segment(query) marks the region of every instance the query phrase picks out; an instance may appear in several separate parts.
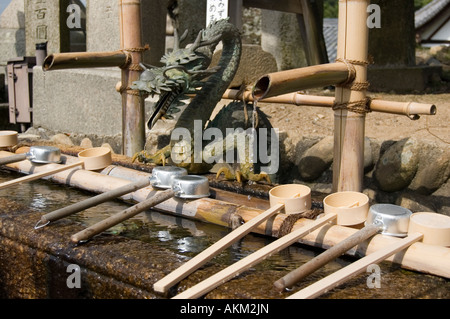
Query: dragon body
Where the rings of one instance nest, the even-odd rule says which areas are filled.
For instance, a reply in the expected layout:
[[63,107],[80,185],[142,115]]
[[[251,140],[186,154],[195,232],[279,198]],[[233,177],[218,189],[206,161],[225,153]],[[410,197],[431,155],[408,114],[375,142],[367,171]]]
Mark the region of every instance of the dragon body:
[[[159,165],[163,165],[175,159],[175,165],[186,168],[190,173],[200,174],[209,172],[213,165],[209,160],[196,160],[193,150],[198,148],[193,146],[193,138],[201,136],[200,142],[198,138],[195,143],[199,143],[202,151],[206,146],[202,136],[203,130],[218,122],[214,121],[209,122],[212,113],[236,74],[240,61],[242,46],[239,30],[226,20],[220,20],[212,23],[204,30],[200,31],[196,40],[193,44],[181,49],[178,44],[183,40],[184,34],[180,39],[175,31],[176,44],[173,51],[165,55],[161,60],[163,67],[156,67],[146,68],[138,81],[134,83],[133,88],[138,89],[152,95],[159,94],[160,98],[156,105],[155,110],[148,123],[150,129],[158,119],[167,114],[178,112],[179,101],[188,94],[194,94],[193,98],[187,107],[180,115],[173,130],[181,129],[189,134],[183,136],[172,134],[170,144],[152,155],[144,151],[137,153],[133,158],[145,163],[151,162]],[[243,169],[238,178],[259,180],[263,178],[268,179],[266,174],[258,175],[253,172],[253,167],[242,165]],[[227,136],[222,140],[218,141],[215,146],[207,145],[211,148],[223,149],[223,153],[229,152],[231,145],[236,149],[245,149],[246,146],[234,143],[226,145],[225,141],[231,137]],[[215,48],[221,40],[223,45],[222,54],[216,67],[209,68]],[[232,177],[228,171],[224,171],[226,177]],[[234,127],[235,125],[227,123],[225,127]],[[212,152],[210,156],[218,156]],[[241,143],[247,139],[240,139]],[[224,113],[223,109],[219,114]]]

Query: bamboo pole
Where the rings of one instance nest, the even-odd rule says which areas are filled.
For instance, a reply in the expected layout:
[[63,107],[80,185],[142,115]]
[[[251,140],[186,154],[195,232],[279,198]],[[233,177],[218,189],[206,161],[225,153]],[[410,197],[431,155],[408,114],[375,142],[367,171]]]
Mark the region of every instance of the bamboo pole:
[[[413,102],[405,102],[389,101],[378,99],[372,99],[369,104],[371,110],[375,112],[379,112],[392,114],[405,115],[414,118],[419,115],[434,115],[437,113],[437,109],[434,104]],[[289,104],[300,106],[333,107],[335,99],[335,97],[306,95],[301,93],[295,92],[297,93],[290,93],[263,99],[259,101],[264,103]],[[228,89],[223,95],[223,99],[254,101],[254,99],[250,91],[246,91],[242,92],[241,90]]]
[[[227,227],[231,224],[230,220],[234,216],[240,216],[245,223],[262,213],[265,210],[234,203],[226,202],[219,199],[205,198],[181,203],[179,199],[170,199],[154,207],[154,210],[179,217],[183,217]],[[53,175],[48,179],[62,185],[66,185],[95,193],[105,192],[125,185],[137,178],[150,177],[150,174],[118,166],[112,165],[99,172],[76,170],[64,171]],[[398,263],[404,268],[435,275],[450,278],[450,248],[426,244],[420,242],[413,245],[399,258],[391,257],[386,260]],[[303,244],[325,249],[335,245],[359,230],[337,225],[333,225],[328,228],[313,232],[305,236],[300,242]],[[364,256],[402,239],[389,236],[375,235],[371,240],[360,245],[354,250],[348,251],[346,255],[355,256]],[[288,216],[284,214],[278,214],[271,223],[264,223],[254,229],[254,233],[276,237],[282,224]],[[7,168],[27,174],[36,173],[43,169],[42,167],[34,166],[28,160],[7,165]],[[156,192],[151,187],[147,187],[121,198],[129,202],[142,202]],[[313,220],[301,218],[295,223],[291,232],[313,222]],[[0,150],[0,158],[13,155],[13,153]],[[77,157],[67,156],[67,164],[76,161]]]
[[139,65],[142,61],[143,57],[141,27],[141,0],[119,0],[120,23],[121,45],[121,49],[130,54],[133,62],[126,69],[122,69],[122,79],[121,83],[125,86],[121,89],[122,95],[122,110],[123,128],[122,132],[123,146],[123,154],[131,157],[136,153],[144,149],[145,143],[145,106],[143,96],[138,92],[130,89],[133,83],[138,80],[141,72]]
[[104,52],[85,52],[52,54],[46,57],[43,64],[43,70],[48,71],[66,69],[87,68],[110,67],[125,67],[131,58],[127,53],[120,51]]
[[[365,113],[354,112],[347,109],[335,110],[335,130],[333,172],[333,191],[362,191],[363,186],[364,160]],[[353,83],[367,83],[367,64],[364,63],[368,60],[368,29],[366,23],[369,0],[339,0],[339,15],[337,60],[343,60],[350,64],[354,67],[356,75],[355,79]],[[354,103],[366,100],[366,89],[359,89],[344,87],[336,87],[336,104]]]
[[304,89],[330,85],[344,82],[349,80],[349,68],[343,63],[330,63],[328,64],[324,64],[289,70],[271,73],[261,77],[256,83],[253,90],[253,96],[257,101],[267,98],[293,92]]

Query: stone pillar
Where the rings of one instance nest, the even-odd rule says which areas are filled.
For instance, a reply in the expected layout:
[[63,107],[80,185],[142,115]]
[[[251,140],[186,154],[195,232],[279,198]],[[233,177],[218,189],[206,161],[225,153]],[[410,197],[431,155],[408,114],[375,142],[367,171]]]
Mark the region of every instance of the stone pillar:
[[198,34],[198,32],[206,27],[206,0],[179,0],[175,1],[171,0],[169,2],[169,13],[171,16],[176,18],[176,25],[173,26],[179,29],[180,37],[187,29],[189,33],[187,37],[181,44],[181,47],[194,42]]
[[66,25],[66,10],[71,0],[50,1],[52,0],[25,0],[26,42],[26,56],[35,56],[35,47],[37,43],[48,42],[47,49],[48,54],[64,52],[70,52],[70,30]]
[[[94,52],[114,51],[120,49],[120,37],[119,10],[118,1],[106,0],[87,0],[87,52]],[[150,50],[144,53],[144,62],[151,64],[157,64],[165,52],[165,37],[167,9],[167,0],[157,0],[145,1],[141,1],[142,21],[143,45],[150,44]]]
[[302,39],[299,25],[296,14],[277,11],[266,10],[262,10],[261,43],[263,50],[272,54],[275,58],[277,62],[279,70],[284,70],[303,67],[308,65],[306,58]]
[[88,52],[101,52],[118,50],[120,47],[120,35],[119,14],[118,1],[104,0],[87,0],[87,23],[86,21],[87,41],[86,45]]
[[372,0],[371,3],[379,6],[380,10],[379,15],[380,28],[371,28],[369,32],[369,54],[374,58],[374,65],[369,66],[368,71],[368,79],[371,84],[369,91],[395,91],[396,93],[423,92],[426,88],[434,85],[434,82],[440,81],[440,74],[442,70],[440,66],[416,66],[415,59],[415,35],[414,12],[414,1],[394,0]]
[[378,65],[393,66],[397,65],[406,66],[415,66],[415,36],[414,13],[414,1],[396,0],[372,0],[371,3],[379,6],[381,10],[380,14],[381,24],[381,28],[371,28],[369,32],[369,54],[373,56],[374,60]]
[[[25,27],[24,0],[12,0],[0,17],[0,75],[7,73],[6,72],[7,60],[25,55]],[[5,76],[0,76],[0,89],[5,83]],[[0,91],[0,99],[3,97]]]

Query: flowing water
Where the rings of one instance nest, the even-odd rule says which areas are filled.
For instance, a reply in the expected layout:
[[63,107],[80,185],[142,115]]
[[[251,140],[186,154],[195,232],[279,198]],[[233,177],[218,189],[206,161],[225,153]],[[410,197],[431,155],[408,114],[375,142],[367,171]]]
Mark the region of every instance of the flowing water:
[[[152,211],[148,211],[110,229],[109,233],[143,241],[153,245],[163,246],[183,258],[191,258],[228,233],[226,228],[167,215]],[[371,273],[364,273],[328,293],[321,296],[321,298],[450,298],[450,280],[405,270],[388,262],[379,263],[381,272],[380,277],[380,288],[370,288]],[[229,282],[226,290],[218,288],[209,294],[208,298],[219,298],[224,296],[230,298],[286,298],[291,292],[281,294],[273,292],[272,283],[322,252],[322,250],[302,245],[294,245],[267,259]],[[43,180],[39,180],[0,190],[0,196],[25,205],[36,211],[47,213],[59,208],[78,202],[93,196],[91,193]],[[212,260],[212,267],[229,265],[270,243],[274,240],[268,237],[250,234]],[[120,201],[111,201],[86,210],[67,218],[87,227],[131,206]],[[333,272],[352,262],[353,258],[345,257],[331,262],[294,287],[296,291]],[[0,183],[20,177],[19,174],[0,169]]]

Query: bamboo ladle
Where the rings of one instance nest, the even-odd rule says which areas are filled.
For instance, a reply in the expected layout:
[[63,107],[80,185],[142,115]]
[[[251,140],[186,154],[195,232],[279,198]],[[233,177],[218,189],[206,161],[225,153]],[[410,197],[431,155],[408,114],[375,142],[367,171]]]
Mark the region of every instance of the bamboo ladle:
[[13,146],[17,144],[18,142],[18,132],[14,131],[0,131],[0,148],[5,148]]
[[336,219],[336,214],[328,214],[311,223],[296,230],[284,236],[261,249],[235,263],[187,290],[175,296],[173,299],[189,299],[198,298],[236,276],[240,273],[257,264],[271,255],[284,249],[296,242],[301,238],[307,235],[315,230]]
[[43,215],[36,225],[34,229],[39,229],[44,227],[50,224],[50,223],[92,207],[100,204],[117,198],[126,194],[131,193],[140,189],[146,187],[150,185],[150,178],[145,178],[132,183],[127,184],[123,186],[109,191],[96,196],[74,204]]
[[60,209],[42,216],[40,221],[36,224],[35,229],[43,228],[52,222],[79,212],[86,209],[135,191],[148,186],[152,184],[153,187],[164,188],[170,188],[170,179],[176,176],[187,175],[187,171],[182,168],[166,166],[167,167],[155,167],[152,172],[152,176],[123,186],[104,193],[75,204]]
[[296,209],[299,213],[311,207],[310,190],[308,187],[301,185],[282,185],[271,190],[271,194],[277,194],[281,191],[289,197],[284,198],[277,196],[271,203],[271,207],[257,216],[253,218],[237,228],[215,243],[185,263],[177,269],[154,284],[153,288],[156,292],[165,293],[174,285],[202,266],[222,251],[236,242],[248,234],[255,228],[282,210],[289,204],[288,211]]
[[399,206],[387,204],[379,204],[371,207],[369,212],[369,216],[365,227],[355,233],[296,269],[286,275],[274,283],[275,288],[281,291],[290,287],[329,262],[337,258],[353,247],[357,245],[379,233],[401,237],[406,236],[409,219],[412,213],[408,210]]
[[[86,170],[97,170],[102,169],[110,165],[112,161],[111,156],[111,152],[109,148],[101,147],[97,148],[86,149],[78,154],[79,161],[71,164],[65,165],[60,165],[56,168],[51,169],[41,172],[22,177],[17,179],[0,184],[0,189],[2,189],[18,184],[39,179],[45,177],[50,176],[55,174],[75,167],[82,166]],[[58,164],[50,164],[52,165],[56,165]]]
[[425,244],[445,246],[450,246],[450,217],[445,215],[433,213],[416,213],[411,215],[408,228],[408,236],[402,239],[397,242],[368,255],[303,289],[287,298],[288,299],[310,299],[315,298],[349,280],[355,276],[365,271],[369,265],[376,264],[407,248],[416,242],[421,240]]

